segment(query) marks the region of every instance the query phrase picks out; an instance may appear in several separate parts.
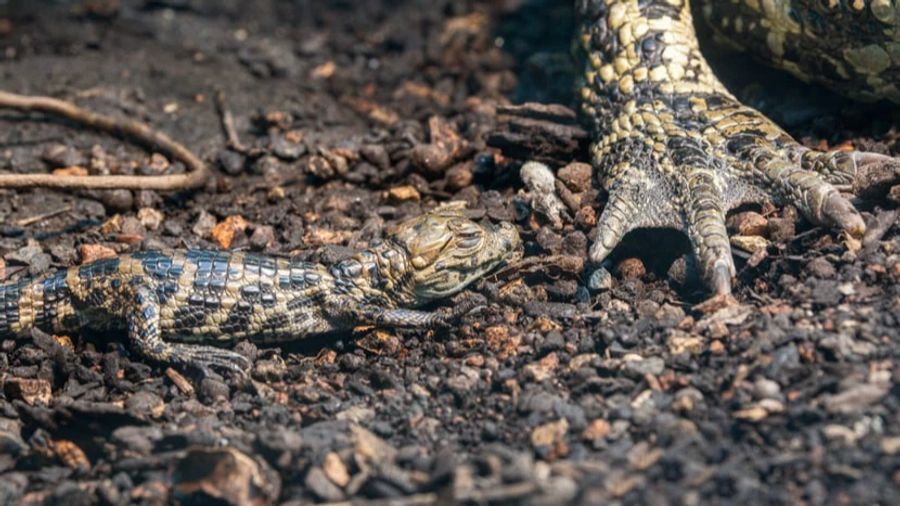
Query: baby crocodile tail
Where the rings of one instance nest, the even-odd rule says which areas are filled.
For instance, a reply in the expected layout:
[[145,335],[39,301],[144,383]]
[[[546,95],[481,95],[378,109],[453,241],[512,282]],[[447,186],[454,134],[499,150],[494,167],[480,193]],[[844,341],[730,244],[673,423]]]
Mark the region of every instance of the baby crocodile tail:
[[69,275],[68,269],[53,274],[36,278],[28,278],[5,284],[0,286],[0,338],[26,334],[33,328],[52,333],[70,332],[79,329],[79,320],[74,309],[71,295],[66,280]]

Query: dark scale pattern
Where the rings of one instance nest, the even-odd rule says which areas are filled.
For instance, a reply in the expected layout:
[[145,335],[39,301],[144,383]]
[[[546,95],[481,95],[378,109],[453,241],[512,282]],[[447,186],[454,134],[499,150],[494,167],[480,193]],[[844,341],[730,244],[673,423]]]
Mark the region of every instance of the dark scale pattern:
[[0,335],[7,335],[11,330],[19,321],[19,305],[22,289],[28,285],[28,280],[21,280],[21,281],[13,283],[0,287]]
[[900,4],[891,0],[773,0],[771,12],[761,3],[706,0],[700,3],[703,18],[719,34],[730,39],[769,63],[790,72],[803,80],[814,80],[848,96],[868,101],[886,99],[900,104],[900,60],[897,56],[900,43]]
[[[813,223],[843,229],[855,236],[862,236],[866,227],[860,215],[833,185],[852,185],[858,174],[886,170],[900,174],[900,162],[874,153],[839,151],[820,152],[803,147],[770,120],[736,100],[715,77],[700,52],[688,0],[580,0],[576,2],[581,24],[575,42],[582,60],[580,94],[583,114],[593,130],[592,155],[598,180],[610,196],[597,224],[597,236],[590,250],[590,261],[599,265],[628,232],[636,228],[676,228],[688,234],[706,283],[719,293],[729,293],[735,270],[725,223],[725,212],[743,204],[767,201],[794,205]],[[756,9],[756,27],[760,27],[762,17],[768,24],[766,43],[770,49],[800,48],[782,39],[783,12],[808,13],[812,8],[797,0],[786,9],[788,0],[765,2],[728,2],[704,0],[704,13]],[[900,22],[897,8],[885,0],[851,2],[852,8],[871,9],[871,15]],[[880,39],[867,41],[867,56],[879,61],[880,46],[894,48],[898,31],[883,32]],[[841,10],[829,9],[816,15],[830,15],[843,24],[850,18]],[[805,57],[818,55],[809,48]],[[725,24],[734,28],[734,16]]]
[[[455,209],[442,209],[404,222],[392,238],[333,267],[250,254],[201,250],[140,252],[61,271],[36,280],[24,280],[0,286],[0,337],[25,334],[35,326],[51,332],[70,332],[82,328],[126,328],[132,347],[143,357],[178,366],[245,371],[250,364],[242,355],[206,344],[249,338],[262,342],[291,339],[363,325],[423,326],[438,324],[454,314],[438,315],[399,307],[414,307],[456,292],[517,253],[520,243],[513,226],[484,227],[466,219]],[[443,248],[433,262],[414,270],[408,259],[418,253],[417,237],[420,230],[442,239]]]

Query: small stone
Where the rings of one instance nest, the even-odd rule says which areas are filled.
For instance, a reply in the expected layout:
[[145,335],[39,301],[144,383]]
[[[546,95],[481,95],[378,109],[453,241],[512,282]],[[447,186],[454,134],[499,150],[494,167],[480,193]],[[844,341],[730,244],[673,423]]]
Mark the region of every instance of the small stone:
[[346,466],[338,455],[334,452],[330,452],[325,457],[323,465],[323,470],[326,476],[334,483],[340,487],[346,487],[350,480],[350,476]]
[[716,355],[720,355],[725,353],[725,348],[721,340],[713,340],[710,344],[709,350],[712,354]]
[[146,234],[146,229],[138,218],[131,216],[127,216],[122,218],[120,229],[120,233],[125,235],[142,236]]
[[304,485],[322,501],[333,502],[339,501],[344,498],[344,494],[342,490],[330,480],[322,468],[314,466],[310,468],[304,480]]
[[368,430],[358,425],[351,426],[351,433],[354,444],[355,457],[362,462],[382,463],[395,461],[397,450],[389,444]]
[[271,188],[267,193],[267,199],[271,202],[277,202],[286,198],[287,194],[285,189],[281,186],[276,185]]
[[796,235],[796,226],[794,218],[790,216],[780,218],[769,218],[767,226],[768,236],[773,242],[780,243],[788,242],[790,240]]
[[160,396],[148,391],[138,391],[130,396],[125,402],[124,407],[130,412],[140,417],[144,417],[149,416],[155,418],[161,417],[165,410],[165,404]]
[[827,279],[831,279],[835,277],[837,273],[835,268],[825,257],[817,257],[807,263],[806,268],[810,275],[818,278]]
[[29,405],[48,405],[52,397],[52,388],[50,383],[43,379],[10,378],[6,380],[3,386],[5,395],[10,399],[16,399],[25,401]]
[[364,159],[379,169],[384,170],[390,168],[391,162],[389,154],[383,145],[379,144],[368,144],[361,147],[360,154]]
[[752,406],[748,408],[739,410],[734,412],[735,419],[736,418],[753,422],[758,422],[768,417],[769,413],[765,408],[757,405],[758,406]]
[[573,192],[578,193],[590,190],[592,181],[593,169],[590,164],[579,162],[573,162],[558,170],[557,177]]
[[210,232],[212,238],[222,249],[226,249],[230,248],[237,232],[243,232],[248,228],[249,224],[241,215],[232,215],[215,225]]
[[242,173],[245,168],[246,158],[241,153],[228,149],[222,149],[217,156],[217,161],[219,166],[224,173],[234,176]]
[[410,185],[394,187],[388,190],[387,195],[389,201],[394,203],[411,202],[419,202],[421,198],[419,191],[414,187]]
[[575,223],[580,227],[586,229],[593,228],[597,223],[597,216],[596,211],[593,207],[588,205],[589,206],[583,206],[575,213]]
[[150,157],[149,162],[147,165],[148,170],[147,175],[160,175],[166,172],[171,165],[168,159],[160,153],[152,153]]
[[825,408],[829,413],[838,414],[848,414],[857,413],[867,407],[876,404],[887,395],[888,390],[885,386],[870,384],[862,384],[849,388],[837,394],[823,396],[823,403]]
[[471,185],[473,180],[472,163],[457,164],[447,170],[445,176],[446,186],[449,191],[459,191]]
[[164,219],[163,213],[153,208],[142,208],[137,213],[137,217],[142,226],[149,230],[153,231],[158,230]]
[[132,191],[124,189],[118,189],[114,190],[102,190],[100,193],[100,199],[106,208],[118,212],[130,211],[132,209],[134,202],[134,197]]
[[881,441],[880,446],[881,450],[884,454],[891,455],[895,455],[900,453],[900,436],[885,436]]
[[705,341],[699,336],[680,333],[681,332],[675,332],[667,341],[670,353],[675,354],[687,353],[691,355],[699,355],[704,349]]
[[205,378],[201,380],[199,393],[201,398],[205,403],[210,404],[224,400],[228,400],[230,395],[230,390],[227,384],[221,381],[210,378]]
[[556,353],[550,353],[540,360],[540,361],[528,364],[523,368],[527,378],[528,377],[533,381],[540,382],[550,377],[559,364],[559,359]]
[[611,289],[615,283],[612,275],[605,267],[599,267],[591,273],[588,282],[588,288],[595,291],[605,291]]
[[263,460],[251,457],[231,447],[217,448],[201,448],[190,449],[187,453],[176,465],[171,478],[174,498],[180,503],[207,504],[255,505],[270,504],[280,495],[281,483],[279,476]]
[[163,438],[163,432],[157,427],[150,426],[146,427],[127,425],[113,430],[110,436],[111,442],[120,447],[136,453],[140,455],[149,455],[153,450],[155,442]]
[[262,225],[256,227],[250,237],[249,242],[251,246],[254,250],[262,250],[271,247],[276,243],[274,227],[267,225]]
[[68,468],[84,472],[88,471],[92,466],[86,454],[78,445],[71,441],[62,439],[53,440],[50,446],[53,452],[59,461]]
[[663,454],[662,448],[652,448],[645,440],[634,445],[628,453],[628,460],[631,468],[641,471],[647,470],[659,461]]
[[779,399],[781,396],[781,389],[779,383],[764,377],[759,377],[754,384],[754,389],[758,398],[765,399]]
[[850,446],[854,444],[858,438],[856,433],[848,427],[838,424],[827,424],[822,429],[822,434],[830,441],[836,441],[848,446]]
[[63,144],[56,143],[48,145],[41,155],[41,159],[53,168],[57,168],[79,166],[84,166],[89,162],[81,151]]
[[550,227],[542,227],[536,235],[535,240],[544,250],[551,254],[558,254],[562,248],[563,244],[563,240],[562,236],[553,231]]
[[336,172],[329,161],[324,157],[320,155],[313,155],[307,161],[306,168],[306,172],[315,177],[325,180],[335,177]]
[[761,251],[765,251],[768,247],[769,243],[764,237],[758,236],[735,235],[730,237],[730,241],[731,245],[739,249],[752,253],[756,253]]
[[728,218],[727,223],[730,230],[742,236],[764,236],[768,227],[768,219],[759,213],[750,211],[735,214]]
[[623,260],[617,265],[617,274],[624,279],[642,279],[646,274],[646,269],[643,263],[640,259],[632,257]]
[[202,210],[195,223],[191,231],[198,237],[208,237],[214,226],[216,226],[217,220],[213,215],[204,210]]
[[568,430],[569,426],[567,420],[563,418],[556,421],[547,423],[539,426],[533,430],[530,437],[533,448],[545,447],[550,447],[563,440]]
[[560,229],[563,224],[563,217],[568,217],[568,210],[557,194],[555,176],[548,166],[539,162],[529,161],[522,165],[520,169],[520,177],[527,189],[531,207],[548,218],[553,228]]
[[52,175],[57,176],[70,176],[85,177],[89,175],[88,171],[85,167],[79,166],[68,166],[52,170]]
[[599,418],[592,421],[582,433],[582,438],[587,441],[593,441],[595,442],[604,438],[610,433],[611,427],[607,421],[601,418]]
[[297,131],[290,131],[283,135],[274,135],[271,141],[271,148],[273,153],[280,158],[289,161],[295,160],[307,153],[307,147],[302,141],[303,137],[302,133],[298,134]]
[[637,355],[626,355],[624,366],[624,372],[632,377],[641,378],[648,374],[656,376],[660,375],[665,370],[665,361],[659,357],[652,357],[644,358]]
[[83,244],[78,247],[78,252],[81,264],[88,264],[101,259],[108,258],[112,258],[117,256],[116,251],[108,247],[98,244]]
[[430,143],[414,145],[409,157],[415,166],[421,168],[426,175],[434,177],[442,174],[452,163],[460,158],[467,149],[466,141],[459,135],[451,124],[438,115],[429,118],[428,123],[430,135]]

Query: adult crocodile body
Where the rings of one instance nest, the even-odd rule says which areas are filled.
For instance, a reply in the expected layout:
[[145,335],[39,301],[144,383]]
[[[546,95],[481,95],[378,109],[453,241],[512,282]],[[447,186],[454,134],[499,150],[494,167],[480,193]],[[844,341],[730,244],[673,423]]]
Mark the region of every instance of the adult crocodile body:
[[513,225],[483,226],[465,218],[458,209],[442,208],[400,223],[385,239],[343,261],[330,266],[247,253],[207,250],[145,251],[97,261],[35,279],[26,279],[0,287],[0,337],[26,334],[33,328],[55,333],[78,331],[82,329],[126,329],[130,345],[144,358],[206,372],[211,368],[242,371],[251,365],[243,355],[216,346],[247,338],[257,342],[285,341],[364,325],[423,327],[439,325],[470,308],[465,303],[448,312],[425,312],[414,308],[455,294],[494,268],[519,256],[521,241]]
[[[610,197],[597,224],[598,235],[590,250],[591,262],[600,263],[628,232],[636,228],[674,228],[684,231],[691,241],[704,280],[716,293],[729,293],[735,270],[725,223],[725,212],[742,204],[766,201],[794,205],[813,223],[842,229],[857,237],[865,232],[864,220],[850,202],[837,191],[836,185],[852,186],[873,171],[896,181],[900,172],[900,161],[879,154],[844,150],[818,151],[802,146],[766,117],[736,100],[717,79],[700,52],[688,0],[578,0],[576,9],[580,19],[576,43],[583,65],[579,70],[581,109],[593,129],[591,152],[598,178]],[[890,0],[704,0],[699,9],[718,32],[800,77],[820,82],[857,98],[900,101],[900,8]]]

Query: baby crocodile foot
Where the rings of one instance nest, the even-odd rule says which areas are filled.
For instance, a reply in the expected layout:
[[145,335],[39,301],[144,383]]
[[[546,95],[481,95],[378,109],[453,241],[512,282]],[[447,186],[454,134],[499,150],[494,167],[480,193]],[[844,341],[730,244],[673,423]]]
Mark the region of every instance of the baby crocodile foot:
[[178,343],[169,344],[168,354],[170,364],[198,371],[205,377],[210,376],[213,371],[222,372],[228,372],[240,377],[245,376],[252,365],[251,361],[239,353],[211,346],[189,345]]
[[582,21],[579,42],[585,62],[581,92],[583,113],[592,121],[594,133],[591,151],[598,178],[610,197],[597,223],[598,235],[590,250],[590,261],[600,263],[629,231],[638,228],[674,228],[684,231],[692,244],[703,279],[718,294],[730,293],[735,269],[725,223],[725,212],[742,204],[768,201],[796,206],[812,223],[844,230],[856,237],[866,232],[862,217],[834,185],[870,187],[873,173],[888,174],[887,179],[896,181],[900,163],[888,157],[871,153],[836,151],[821,152],[805,148],[757,111],[738,102],[714,76],[699,51],[687,1],[586,0],[578,2]]

